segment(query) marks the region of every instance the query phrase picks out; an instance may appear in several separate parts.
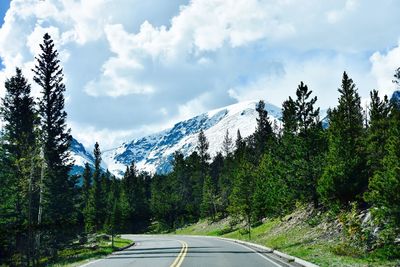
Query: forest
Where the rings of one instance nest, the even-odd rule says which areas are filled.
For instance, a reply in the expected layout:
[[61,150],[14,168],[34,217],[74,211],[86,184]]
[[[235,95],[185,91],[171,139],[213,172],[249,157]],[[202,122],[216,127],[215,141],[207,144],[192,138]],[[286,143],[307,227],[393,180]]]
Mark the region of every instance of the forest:
[[[167,232],[202,219],[216,221],[229,216],[245,223],[248,232],[264,218],[281,217],[293,211],[299,203],[311,204],[317,209],[334,214],[353,208],[370,210],[375,224],[379,229],[379,233],[362,233],[361,241],[367,244],[369,251],[384,247],[392,257],[399,257],[400,213],[400,99],[379,96],[378,90],[371,90],[369,105],[363,109],[355,83],[345,71],[338,85],[338,106],[328,110],[326,124],[322,120],[316,97],[303,81],[293,90],[295,97],[289,97],[282,104],[282,128],[270,121],[263,99],[257,105],[257,127],[251,136],[242,139],[240,130],[227,131],[220,152],[212,158],[208,152],[209,144],[203,130],[199,132],[196,150],[186,158],[177,150],[174,155],[172,172],[166,175],[150,174],[138,171],[133,161],[127,168],[123,179],[118,179],[101,167],[101,146],[96,142],[93,151],[95,166],[87,164],[82,175],[69,175],[73,164],[69,150],[72,137],[66,121],[64,76],[56,48],[49,34],[44,34],[41,52],[36,58],[33,81],[41,88],[41,98],[35,99],[31,94],[31,85],[19,68],[5,83],[6,94],[0,104],[0,113],[5,124],[0,138],[0,264],[33,266],[39,264],[41,257],[57,258],[58,252],[76,240],[84,243],[90,233],[145,233],[150,229],[154,232]],[[400,84],[400,67],[394,74],[394,83]]]

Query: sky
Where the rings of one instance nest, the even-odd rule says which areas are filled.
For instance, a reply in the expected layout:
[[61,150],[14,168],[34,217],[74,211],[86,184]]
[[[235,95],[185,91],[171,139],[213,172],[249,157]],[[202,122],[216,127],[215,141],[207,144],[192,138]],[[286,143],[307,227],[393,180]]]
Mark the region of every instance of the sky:
[[395,88],[391,81],[396,68],[400,66],[400,2],[396,0],[275,0],[78,0],[14,0],[10,1],[0,0],[0,16],[4,16],[0,30],[0,97],[4,96],[4,81],[15,73],[16,66],[22,68],[24,74],[32,83],[33,94],[39,98],[41,90],[32,82],[34,58],[40,51],[39,44],[47,31],[54,39],[64,71],[66,88],[66,109],[68,113],[68,123],[74,136],[87,147],[91,148],[97,140],[103,149],[116,147],[123,142],[168,128],[178,121],[192,117],[206,111],[242,101],[262,99],[278,106],[289,96],[293,96],[300,81],[304,81],[318,98],[317,104],[323,109],[337,105],[338,91],[343,71],[347,71],[356,84],[363,99],[367,99],[371,89],[378,89],[383,94],[391,94]]

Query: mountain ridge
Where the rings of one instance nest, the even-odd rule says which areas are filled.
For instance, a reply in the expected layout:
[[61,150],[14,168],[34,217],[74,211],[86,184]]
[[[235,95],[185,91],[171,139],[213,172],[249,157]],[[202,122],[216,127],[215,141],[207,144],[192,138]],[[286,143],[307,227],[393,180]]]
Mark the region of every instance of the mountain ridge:
[[[175,151],[180,151],[185,157],[191,154],[195,149],[197,141],[197,133],[203,130],[210,144],[209,152],[211,156],[215,156],[216,153],[221,150],[223,137],[228,129],[231,137],[235,139],[238,128],[244,138],[255,132],[257,113],[255,109],[258,102],[253,100],[238,103],[224,107],[218,108],[193,117],[189,119],[178,122],[171,128],[126,142],[115,148],[106,150],[102,152],[103,167],[118,177],[122,177],[127,165],[134,161],[139,170],[154,173],[167,173],[172,170],[172,166],[171,162]],[[266,109],[272,122],[274,121],[278,122],[281,115],[281,109],[272,104],[266,102]],[[77,156],[79,164],[83,164],[84,159],[90,160],[83,151],[78,151]]]

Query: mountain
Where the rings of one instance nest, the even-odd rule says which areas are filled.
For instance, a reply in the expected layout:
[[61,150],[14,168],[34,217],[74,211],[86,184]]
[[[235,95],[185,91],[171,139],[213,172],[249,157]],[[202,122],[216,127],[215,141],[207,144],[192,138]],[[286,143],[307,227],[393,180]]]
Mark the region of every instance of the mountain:
[[394,91],[391,98],[391,102],[396,104],[399,108],[400,106],[400,90],[396,90],[398,91]]
[[92,168],[94,165],[94,159],[93,155],[86,150],[85,147],[74,138],[72,138],[72,141],[70,146],[70,150],[72,157],[74,161],[74,165],[71,171],[71,174],[79,174],[83,172],[86,161],[87,161]]
[[[190,155],[196,148],[197,140],[197,136],[202,128],[210,144],[209,149],[210,156],[214,156],[217,152],[221,150],[222,144],[226,130],[229,130],[230,135],[235,141],[238,128],[243,138],[252,134],[255,130],[257,113],[255,108],[258,101],[247,101],[210,111],[181,122],[176,123],[172,128],[165,130],[161,132],[127,142],[116,148],[105,151],[103,151],[102,158],[109,171],[120,178],[123,174],[127,166],[134,160],[139,170],[145,171],[153,173],[168,173],[171,169],[171,161],[173,157],[173,153],[178,150],[186,156]],[[271,104],[266,103],[266,108],[270,116],[271,121],[276,120],[281,117],[281,109]]]

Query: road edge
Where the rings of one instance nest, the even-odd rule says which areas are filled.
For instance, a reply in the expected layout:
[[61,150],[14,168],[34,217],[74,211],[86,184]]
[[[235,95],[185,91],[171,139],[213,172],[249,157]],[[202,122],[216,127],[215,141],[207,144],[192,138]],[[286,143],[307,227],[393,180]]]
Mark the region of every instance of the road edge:
[[265,251],[265,252],[274,254],[290,263],[290,262],[294,262],[298,264],[303,267],[319,267],[319,266],[310,262],[304,260],[297,257],[292,256],[271,248],[257,244],[245,241],[235,239],[220,237],[212,237],[219,239],[232,242],[237,243],[248,246],[248,247],[252,247]]
[[83,267],[87,266],[96,262],[104,259],[117,252],[119,252],[129,248],[135,245],[136,243],[135,241],[131,240],[133,242],[125,246],[120,248],[116,248],[114,251],[109,254],[103,256],[99,258],[94,258],[85,263],[81,264],[83,265],[78,265],[79,267]]
[[118,248],[114,251],[110,254],[112,254],[116,252],[118,252],[129,248],[135,245],[135,241],[131,240],[132,242],[132,243],[120,248]]

